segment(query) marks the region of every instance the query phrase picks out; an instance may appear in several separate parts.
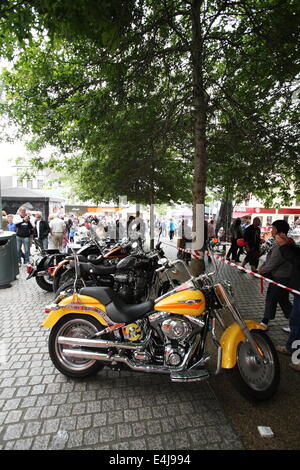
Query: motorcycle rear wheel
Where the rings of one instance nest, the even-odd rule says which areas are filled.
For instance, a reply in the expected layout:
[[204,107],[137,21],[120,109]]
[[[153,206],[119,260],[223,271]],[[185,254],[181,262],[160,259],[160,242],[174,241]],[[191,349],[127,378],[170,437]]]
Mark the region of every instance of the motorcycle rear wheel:
[[50,275],[46,274],[45,276],[36,276],[36,283],[37,283],[39,287],[48,292],[52,292],[53,290],[53,281]]
[[58,336],[65,336],[81,338],[87,338],[91,337],[99,331],[103,330],[104,328],[94,317],[87,315],[69,314],[61,318],[58,323],[54,325],[50,332],[48,345],[50,357],[55,367],[63,374],[72,378],[85,378],[96,374],[101,369],[104,367],[105,363],[96,360],[86,359],[78,359],[67,356],[63,354],[63,349],[67,349],[69,347],[62,344],[58,344]]
[[251,400],[262,401],[270,399],[277,391],[279,385],[280,375],[280,370],[279,363],[276,351],[272,342],[266,333],[260,330],[252,330],[251,334],[254,340],[262,351],[266,360],[266,364],[261,360],[257,360],[250,346],[249,342],[240,342],[237,349],[237,361],[235,367],[229,371],[234,386],[242,395]]

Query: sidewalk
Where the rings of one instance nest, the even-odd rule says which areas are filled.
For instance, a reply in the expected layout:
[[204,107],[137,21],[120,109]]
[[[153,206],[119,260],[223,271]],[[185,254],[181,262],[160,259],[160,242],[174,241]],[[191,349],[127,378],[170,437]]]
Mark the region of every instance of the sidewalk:
[[50,450],[61,449],[156,450],[243,449],[242,443],[232,428],[208,382],[185,384],[173,383],[165,376],[127,371],[117,372],[106,369],[93,378],[81,380],[71,380],[60,374],[53,366],[48,354],[47,341],[48,331],[39,328],[44,316],[43,307],[53,299],[53,294],[41,290],[33,279],[26,281],[25,267],[22,267],[18,280],[14,282],[11,288],[0,290],[1,352],[0,377],[0,449],[36,449]]
[[[41,290],[33,279],[26,281],[26,269],[22,267],[18,280],[12,283],[12,288],[0,290],[1,351],[0,360],[0,449],[36,449],[159,450],[230,450],[243,449],[243,445],[224,412],[222,404],[217,398],[209,381],[191,384],[173,383],[165,376],[127,371],[117,372],[105,369],[91,379],[75,380],[66,378],[54,368],[48,354],[47,340],[49,331],[38,328],[44,318],[43,309],[53,298],[53,294]],[[220,276],[232,281],[236,295],[236,303],[244,317],[260,321],[262,316],[265,295],[260,293],[260,284],[258,280],[222,263],[218,263]],[[270,328],[270,336],[277,345],[287,338],[280,328],[288,323],[279,313]],[[178,252],[169,246],[165,253],[173,258]]]

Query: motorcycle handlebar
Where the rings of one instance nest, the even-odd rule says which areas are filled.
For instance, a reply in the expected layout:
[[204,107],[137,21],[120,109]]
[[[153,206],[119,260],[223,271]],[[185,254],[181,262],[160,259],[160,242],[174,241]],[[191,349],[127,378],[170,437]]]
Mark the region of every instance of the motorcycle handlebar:
[[156,269],[155,272],[160,272],[168,268],[166,266],[162,266],[162,267]]

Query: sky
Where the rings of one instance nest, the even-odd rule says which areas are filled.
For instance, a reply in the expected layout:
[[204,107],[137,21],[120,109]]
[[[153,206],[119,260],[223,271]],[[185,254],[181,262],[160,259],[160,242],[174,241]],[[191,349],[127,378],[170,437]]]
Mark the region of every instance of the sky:
[[28,153],[23,143],[21,142],[12,143],[8,143],[0,142],[0,176],[8,176],[12,175],[15,171],[11,168],[12,162],[9,160],[21,157],[26,157]]
[[[11,168],[11,164],[10,159],[18,157],[25,157],[28,153],[25,146],[22,142],[18,141],[14,143],[8,143],[0,140],[0,176],[9,176],[14,173]],[[0,74],[3,67],[8,67],[10,63],[2,58],[0,60]],[[10,135],[13,130],[6,126],[4,126],[5,131]],[[0,99],[2,100],[3,98],[1,84],[0,82]],[[3,128],[3,121],[2,117],[0,123]]]

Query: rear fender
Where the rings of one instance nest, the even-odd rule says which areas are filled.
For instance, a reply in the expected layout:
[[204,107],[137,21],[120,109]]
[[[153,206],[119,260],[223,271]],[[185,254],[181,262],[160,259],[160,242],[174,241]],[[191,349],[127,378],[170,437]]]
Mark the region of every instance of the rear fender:
[[69,262],[71,260],[65,260],[65,259],[61,261],[55,268],[52,274],[53,277],[55,277],[59,271],[60,271],[64,270],[66,266]]
[[42,257],[37,257],[35,262],[35,266],[37,271],[44,270],[45,260],[46,262],[47,257],[45,256],[40,256]]
[[31,271],[28,275],[26,279],[27,280],[33,277],[36,277],[37,270],[34,266]]
[[[232,368],[236,365],[237,355],[237,347],[240,342],[245,342],[246,338],[240,326],[236,323],[232,323],[224,332],[221,337],[220,342],[222,349],[222,362],[221,364],[222,368],[228,369]],[[261,324],[251,320],[246,320],[245,322],[249,330],[257,329],[266,330]]]
[[105,306],[96,299],[92,297],[83,295],[75,295],[70,296],[66,297],[62,300],[57,305],[55,304],[45,308],[45,312],[49,313],[46,319],[40,324],[41,328],[51,328],[63,317],[67,315],[76,313],[76,314],[93,316],[95,318],[105,327],[114,324],[107,315]]

